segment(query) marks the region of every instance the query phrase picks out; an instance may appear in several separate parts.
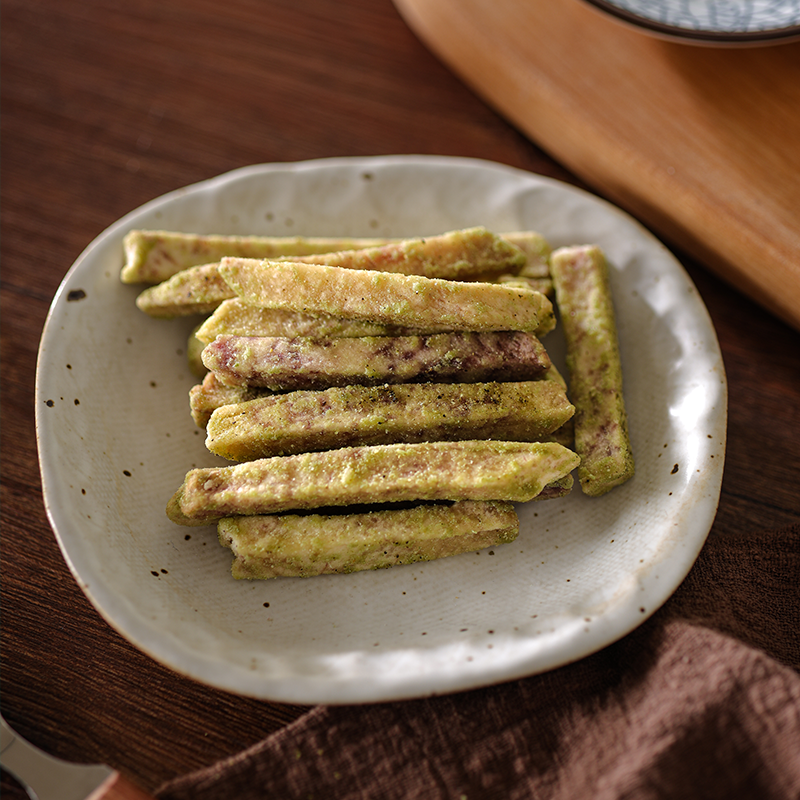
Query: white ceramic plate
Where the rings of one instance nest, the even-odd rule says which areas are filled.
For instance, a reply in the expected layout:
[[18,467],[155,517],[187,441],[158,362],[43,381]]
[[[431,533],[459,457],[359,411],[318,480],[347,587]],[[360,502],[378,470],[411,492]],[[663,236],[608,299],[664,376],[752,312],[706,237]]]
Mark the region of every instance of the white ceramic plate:
[[[649,233],[615,207],[566,185],[489,162],[454,158],[401,156],[253,166],[171,193],[132,212],[99,236],[71,268],[54,300],[42,337],[37,374],[37,428],[46,509],[66,560],[89,599],[114,628],[155,659],[199,681],[236,693],[297,703],[347,703],[405,698],[466,689],[544,671],[586,656],[625,635],[655,611],[679,585],[698,555],[714,518],[721,484],[726,430],[726,380],[715,334],[704,306],[682,267]],[[183,528],[168,522],[163,509],[189,468],[220,463],[205,450],[204,437],[189,418],[187,394],[194,382],[186,365],[186,341],[194,320],[156,321],[139,312],[133,303],[140,288],[120,283],[123,235],[132,228],[228,233],[390,236],[430,234],[479,224],[494,230],[536,229],[555,246],[592,242],[604,247],[611,261],[632,440],[639,471],[631,481],[601,499],[587,499],[577,489],[568,498],[520,506],[521,534],[514,544],[423,564],[349,575],[243,583],[230,577],[230,552],[218,545],[214,528]],[[557,330],[544,340],[558,364],[564,349]]]
[[591,4],[623,21],[637,26],[652,34],[685,42],[710,45],[760,45],[785,42],[800,37],[800,0],[690,0],[586,0]]

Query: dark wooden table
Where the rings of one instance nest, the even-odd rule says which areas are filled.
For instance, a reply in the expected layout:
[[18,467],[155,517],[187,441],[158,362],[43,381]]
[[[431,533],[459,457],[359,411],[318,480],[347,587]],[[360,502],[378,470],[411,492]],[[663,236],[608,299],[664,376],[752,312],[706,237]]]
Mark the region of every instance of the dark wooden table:
[[[390,0],[130,0],[4,0],[2,18],[2,712],[28,739],[61,757],[108,762],[147,789],[248,746],[302,714],[304,707],[249,700],[206,688],[162,668],[114,633],[87,602],[65,565],[43,510],[34,428],[34,374],[39,339],[50,301],[70,265],[93,238],[126,212],[168,191],[246,164],[343,155],[406,153],[459,155],[490,159],[576,184],[582,184],[473,95],[428,52],[401,20]],[[730,382],[728,452],[719,511],[711,537],[745,536],[755,528],[774,528],[800,521],[800,335],[727,286],[686,255],[677,253],[696,283],[716,325]]]

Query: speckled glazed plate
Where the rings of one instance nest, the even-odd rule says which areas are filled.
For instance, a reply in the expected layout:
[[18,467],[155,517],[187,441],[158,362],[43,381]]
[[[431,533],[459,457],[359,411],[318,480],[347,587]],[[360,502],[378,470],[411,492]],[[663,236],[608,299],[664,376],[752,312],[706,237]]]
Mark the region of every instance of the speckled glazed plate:
[[654,35],[689,43],[712,45],[756,45],[777,44],[800,38],[800,0],[690,0],[585,0],[623,22],[634,25]]
[[[172,193],[135,210],[100,235],[73,265],[54,299],[41,341],[36,392],[38,438],[46,509],[66,560],[80,585],[105,619],[140,649],[182,674],[232,692],[293,703],[349,703],[406,698],[463,690],[549,670],[595,652],[631,631],[665,602],[691,568],[712,525],[720,491],[726,431],[726,384],[720,352],[706,309],[683,269],[662,245],[624,213],[590,195],[554,181],[485,161],[438,157],[394,156],[251,166]],[[220,463],[205,450],[204,436],[189,417],[187,394],[194,381],[186,365],[186,342],[195,320],[157,321],[139,312],[133,303],[140,288],[120,283],[123,235],[132,228],[225,233],[391,236],[430,234],[480,224],[494,230],[534,229],[545,235],[553,246],[592,242],[604,247],[611,261],[631,432],[638,472],[630,482],[597,500],[575,491],[566,498],[520,506],[521,534],[514,544],[427,563],[353,574],[256,582],[236,581],[230,575],[231,553],[218,545],[215,528],[183,528],[168,522],[163,509],[189,468]],[[564,354],[557,330],[544,339],[557,364]]]

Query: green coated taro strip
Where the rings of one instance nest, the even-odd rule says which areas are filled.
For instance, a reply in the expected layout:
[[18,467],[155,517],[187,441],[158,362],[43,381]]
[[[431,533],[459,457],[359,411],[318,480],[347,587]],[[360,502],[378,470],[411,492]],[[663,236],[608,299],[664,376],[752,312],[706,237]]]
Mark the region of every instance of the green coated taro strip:
[[203,364],[223,383],[230,385],[262,386],[277,391],[324,388],[353,384],[374,386],[385,383],[426,382],[471,383],[498,380],[530,380],[540,377],[552,364],[540,339],[531,333],[502,331],[481,333],[459,332],[435,334],[428,336],[360,337],[329,339],[219,336],[202,351]]
[[260,459],[231,466],[190,470],[167,506],[167,515],[173,522],[183,525],[203,525],[231,516],[247,516],[326,507],[413,501],[499,500],[525,502],[534,499],[549,484],[569,474],[578,464],[578,455],[557,444],[486,441],[468,441],[366,446]]
[[192,374],[201,380],[207,373],[207,369],[202,362],[202,353],[205,343],[201,341],[196,337],[200,327],[198,324],[190,333],[187,342],[187,363]]
[[582,491],[589,496],[600,496],[631,478],[634,473],[634,463],[629,437],[617,333],[606,259],[599,247],[589,245],[563,248],[555,251],[551,258],[551,270],[562,324],[567,344],[567,365],[569,373],[569,395],[576,409],[574,420],[575,448],[581,459],[578,475]]
[[532,278],[547,278],[549,274],[549,260],[552,250],[546,239],[537,232],[529,231],[516,231],[499,234],[505,239],[519,248],[525,256],[525,261],[518,273],[521,277]]
[[434,236],[401,240],[397,242],[359,250],[336,252],[293,259],[297,261],[357,270],[377,271],[407,275],[414,275],[452,280],[469,280],[480,276],[495,275],[514,270],[520,270],[526,265],[527,259],[521,249],[482,227],[475,227]]
[[260,398],[219,408],[212,415],[208,424],[206,445],[211,452],[234,461],[244,461],[265,457],[359,445],[450,440],[486,439],[536,441],[562,426],[575,413],[563,388],[552,380],[523,382],[460,384],[409,384],[368,387],[351,385],[320,391],[300,391]]
[[479,282],[472,283],[292,262],[261,261],[225,258],[220,267],[221,276],[246,303],[262,307],[287,309],[312,314],[324,313],[346,318],[445,331],[527,331],[545,333],[555,326],[552,303],[543,294],[520,288]]
[[238,579],[267,579],[275,577],[307,577],[331,573],[349,573],[437,559],[511,542],[518,536],[519,521],[512,503],[462,501],[453,504],[421,505],[410,508],[372,510],[358,513],[260,516],[223,518],[218,524],[219,542],[233,552],[232,576]]
[[242,386],[228,386],[220,382],[212,372],[207,372],[201,383],[192,387],[189,393],[190,412],[195,424],[200,428],[205,428],[212,414],[216,409],[229,405],[242,403],[271,394],[267,389]]
[[508,275],[499,277],[496,282],[508,286],[513,286],[542,293],[551,298],[554,292],[552,279],[548,277],[524,277],[517,275]]
[[272,258],[299,256],[376,246],[388,241],[371,238],[278,237],[203,235],[163,231],[133,230],[126,235],[124,242],[125,261],[121,274],[122,283],[161,283],[180,271],[194,266],[217,262],[226,255],[253,258]]
[[[533,254],[547,245],[532,246],[529,239],[535,243],[541,239],[537,234],[516,234],[528,250],[527,255],[515,245],[481,228],[474,228],[422,239],[410,239],[366,249],[296,257],[296,263],[313,263],[363,271],[379,271],[460,281],[467,279],[496,280],[510,280],[514,275],[504,275],[506,270],[541,271],[540,263]],[[138,308],[152,317],[169,318],[212,312],[225,300],[235,297],[235,293],[220,276],[218,263],[208,263],[190,267],[177,272],[167,279],[142,291],[136,301]],[[509,286],[517,285],[529,290],[550,292],[551,283],[547,277],[517,277]]]
[[405,326],[394,326],[377,323],[345,319],[328,315],[313,315],[279,309],[262,308],[245,304],[237,297],[225,301],[203,322],[196,335],[200,341],[208,344],[220,335],[281,337],[290,338],[300,337],[315,338],[345,338],[369,336],[391,336],[433,333]]
[[[207,341],[213,340],[212,332],[215,328],[228,327],[224,332],[242,335],[313,335],[317,336],[388,335],[405,331],[432,332],[443,329],[439,323],[426,326],[393,325],[352,319],[347,320],[323,313],[310,314],[292,310],[260,307],[243,303],[221,276],[218,263],[191,267],[158,284],[143,290],[137,298],[136,305],[141,311],[155,318],[172,318],[186,316],[212,314],[202,334]],[[551,278],[526,278],[514,275],[498,277],[495,282],[506,287],[541,293],[550,298],[553,294],[553,287]],[[287,327],[284,333],[276,332],[281,323]]]
[[[278,237],[203,235],[162,231],[134,230],[126,235],[124,242],[124,263],[121,273],[121,282],[157,284],[167,280],[178,272],[194,266],[219,262],[224,256],[266,259],[287,258],[371,248],[398,243],[397,239],[313,237]],[[504,234],[500,236],[523,251],[525,260],[519,271],[531,277],[543,277],[547,275],[547,259],[551,250],[545,239],[536,232],[523,231]]]
[[574,481],[572,474],[568,474],[547,484],[543,489],[532,501],[538,502],[544,500],[560,498],[570,493],[573,487]]
[[169,279],[143,290],[136,299],[136,304],[139,309],[150,316],[158,318],[171,318],[196,314],[210,314],[225,300],[234,297],[235,293],[228,285],[219,273],[218,263],[197,266],[178,272]]
[[[381,271],[396,274],[413,275],[460,280],[487,274],[495,277],[506,269],[521,268],[527,260],[519,248],[481,228],[475,228],[423,239],[412,239],[369,249],[315,255],[297,259],[293,263],[312,263],[362,271]],[[153,317],[167,318],[212,312],[225,300],[236,296],[220,274],[218,264],[211,263],[191,267],[178,272],[166,280],[143,291],[136,300],[138,308]],[[526,283],[523,288],[532,288]]]

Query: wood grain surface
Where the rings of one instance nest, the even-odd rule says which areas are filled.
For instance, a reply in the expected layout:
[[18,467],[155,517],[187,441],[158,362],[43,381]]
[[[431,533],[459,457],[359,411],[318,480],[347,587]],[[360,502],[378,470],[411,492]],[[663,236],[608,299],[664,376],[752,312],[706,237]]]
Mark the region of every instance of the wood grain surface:
[[[305,707],[252,700],[206,688],[158,665],[112,631],[85,599],[61,556],[43,509],[34,430],[34,376],[38,343],[49,304],[68,268],[92,239],[125,213],[166,192],[247,164],[331,156],[423,153],[481,157],[580,185],[582,181],[542,151],[461,82],[413,35],[389,0],[170,0],[6,0],[2,6],[2,393],[2,713],[21,734],[52,753],[75,760],[106,762],[148,792],[165,780],[237,752],[297,718]],[[730,395],[728,455],[718,516],[711,535],[729,537],[800,521],[797,491],[800,444],[800,334],[713,275],[709,264],[678,252],[708,307],[718,333],[728,375]]]
[[610,18],[578,0],[397,0],[396,4],[417,34],[474,89],[557,159],[603,193],[800,330],[800,42],[767,47],[710,48],[660,40]]

